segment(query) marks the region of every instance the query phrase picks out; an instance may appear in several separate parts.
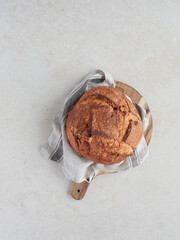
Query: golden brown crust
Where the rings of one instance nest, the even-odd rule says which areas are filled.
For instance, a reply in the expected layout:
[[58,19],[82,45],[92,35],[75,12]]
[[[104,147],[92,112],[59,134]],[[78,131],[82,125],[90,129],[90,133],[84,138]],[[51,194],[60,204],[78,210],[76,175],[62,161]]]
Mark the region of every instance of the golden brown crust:
[[133,154],[133,151],[142,138],[143,130],[141,119],[135,107],[127,97],[119,90],[117,88],[101,86],[101,87],[92,88],[83,95],[68,114],[66,125],[66,131],[68,139],[73,148],[81,155],[95,162],[105,164],[112,164],[120,162]]

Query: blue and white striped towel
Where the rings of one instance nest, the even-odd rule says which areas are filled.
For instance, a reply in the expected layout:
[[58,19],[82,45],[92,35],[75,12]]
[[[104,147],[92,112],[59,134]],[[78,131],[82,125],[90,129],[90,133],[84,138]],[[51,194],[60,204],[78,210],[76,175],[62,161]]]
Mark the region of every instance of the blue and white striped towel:
[[[41,148],[41,152],[45,157],[49,159],[57,162],[61,162],[64,174],[69,179],[76,182],[88,181],[90,182],[94,176],[98,173],[99,170],[111,172],[116,171],[123,171],[128,169],[133,168],[141,164],[148,156],[148,148],[144,137],[143,136],[139,144],[135,149],[134,154],[118,164],[106,165],[95,163],[77,154],[75,150],[71,147],[67,139],[65,128],[65,123],[67,114],[69,111],[83,94],[90,89],[94,87],[101,86],[115,86],[114,80],[110,74],[100,70],[96,70],[86,75],[67,97],[64,102],[61,111],[57,115],[54,120],[52,126],[53,126],[53,130],[49,138],[47,143]],[[143,124],[144,131],[148,124],[148,120],[149,119],[145,118],[146,113],[144,109],[134,103],[141,117]]]

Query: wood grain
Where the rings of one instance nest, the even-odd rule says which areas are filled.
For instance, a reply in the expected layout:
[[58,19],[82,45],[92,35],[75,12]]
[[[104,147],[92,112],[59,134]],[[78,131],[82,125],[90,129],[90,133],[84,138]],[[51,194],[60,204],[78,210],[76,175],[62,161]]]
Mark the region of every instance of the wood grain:
[[88,181],[84,181],[80,183],[74,183],[74,185],[73,185],[71,193],[72,197],[76,199],[77,200],[81,200],[84,196],[90,183],[86,182]]
[[[149,123],[144,134],[147,144],[148,145],[149,145],[151,138],[153,129],[153,125],[152,116],[151,112],[147,103],[143,97],[137,90],[130,86],[124,83],[117,81],[115,81],[115,87],[119,89],[125,94],[131,98],[133,102],[137,103],[139,106],[143,107],[146,111],[146,118],[150,119],[149,120]],[[90,183],[86,181],[79,183],[74,183],[72,189],[71,194],[73,198],[77,200],[81,200],[84,196],[86,193],[88,186],[89,188]],[[114,172],[107,172],[99,171],[96,176],[103,174],[116,173]]]

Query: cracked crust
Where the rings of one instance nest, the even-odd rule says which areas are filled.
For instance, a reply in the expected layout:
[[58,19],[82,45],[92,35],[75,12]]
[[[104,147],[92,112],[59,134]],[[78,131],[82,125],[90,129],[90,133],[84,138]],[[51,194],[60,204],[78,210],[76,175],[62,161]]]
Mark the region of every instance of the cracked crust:
[[84,94],[75,105],[68,114],[66,125],[66,131],[68,139],[72,147],[81,155],[95,162],[105,164],[112,164],[120,162],[129,156],[132,155],[135,148],[138,144],[143,134],[143,129],[141,119],[135,107],[127,97],[117,88],[101,86],[102,87],[93,88]]

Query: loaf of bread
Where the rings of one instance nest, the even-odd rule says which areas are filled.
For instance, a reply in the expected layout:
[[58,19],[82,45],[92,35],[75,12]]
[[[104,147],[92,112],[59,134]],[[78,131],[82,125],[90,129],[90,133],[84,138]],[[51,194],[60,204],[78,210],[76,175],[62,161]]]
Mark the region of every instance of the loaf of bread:
[[81,155],[97,163],[106,164],[111,164],[118,163],[125,159],[129,156],[132,155],[135,148],[141,140],[143,133],[142,121],[135,107],[127,97],[119,90],[117,88],[101,86],[90,89],[82,96],[68,114],[66,122],[66,131],[68,139],[72,147]]

